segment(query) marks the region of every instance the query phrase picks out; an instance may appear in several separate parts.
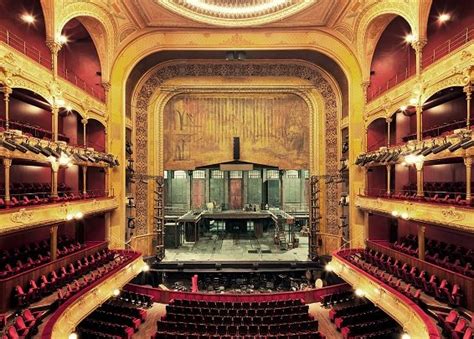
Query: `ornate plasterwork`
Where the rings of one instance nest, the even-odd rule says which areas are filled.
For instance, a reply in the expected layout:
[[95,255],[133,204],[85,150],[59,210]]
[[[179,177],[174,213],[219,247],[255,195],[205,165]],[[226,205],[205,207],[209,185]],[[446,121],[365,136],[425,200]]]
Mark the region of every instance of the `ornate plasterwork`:
[[[166,80],[178,77],[265,77],[273,76],[278,77],[284,76],[300,78],[311,83],[314,88],[325,100],[324,104],[325,124],[325,153],[326,165],[325,172],[329,174],[336,174],[338,169],[337,139],[338,131],[338,100],[334,86],[323,72],[315,67],[311,67],[307,64],[295,62],[269,62],[271,61],[247,63],[215,62],[211,63],[171,63],[150,72],[138,88],[134,106],[135,107],[136,155],[135,170],[139,173],[148,173],[149,141],[148,137],[149,125],[148,116],[150,111],[154,106],[150,100],[154,94]],[[136,188],[137,215],[136,224],[136,234],[144,234],[148,232],[147,221],[148,182],[138,182]],[[336,185],[328,185],[326,192],[327,197],[326,210],[328,232],[337,234],[338,230],[337,225],[338,221],[337,214],[338,201]],[[311,145],[312,148],[310,158],[314,156],[316,152],[321,152],[322,148],[314,150],[315,145]],[[143,204],[139,205],[140,200]]]

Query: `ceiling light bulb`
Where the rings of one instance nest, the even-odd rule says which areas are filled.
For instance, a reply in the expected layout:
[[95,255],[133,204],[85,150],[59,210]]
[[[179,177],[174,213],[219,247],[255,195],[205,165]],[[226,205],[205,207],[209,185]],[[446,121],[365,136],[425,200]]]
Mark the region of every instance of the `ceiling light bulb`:
[[114,297],[115,296],[119,296],[120,294],[120,290],[118,289],[114,289],[113,292]]
[[79,212],[75,214],[74,218],[77,220],[84,218],[82,217],[84,216],[82,212]]
[[325,271],[330,272],[334,271],[333,270],[333,269],[330,263],[329,263],[325,265]]
[[444,23],[450,20],[451,18],[450,14],[448,13],[443,13],[439,15],[438,20],[440,23]]
[[401,339],[411,339],[411,336],[407,333],[403,333],[401,337]]
[[60,98],[59,98],[55,100],[56,105],[60,107],[62,107],[66,104],[65,103],[64,99]]
[[26,13],[25,13],[21,15],[21,19],[25,22],[29,24],[33,24],[35,22],[35,18],[32,14]]
[[58,42],[61,44],[65,44],[69,41],[68,40],[67,36],[63,35],[60,35],[58,38]]
[[71,221],[73,219],[73,215],[72,214],[68,214],[66,217],[67,222],[68,221]]
[[400,111],[402,111],[402,112],[406,111],[407,107],[407,106],[404,105],[400,107]]
[[399,215],[398,211],[392,211],[392,214],[391,212],[392,216],[397,217]]
[[78,335],[77,334],[73,332],[74,333],[71,333],[68,337],[68,339],[77,339],[78,337]]
[[408,220],[408,213],[405,212],[401,214],[402,219],[407,220]]
[[360,297],[363,297],[365,295],[364,291],[363,291],[360,289],[356,289],[355,292],[356,295]]
[[409,101],[410,104],[412,105],[416,105],[418,101],[416,98],[411,98]]
[[147,264],[145,264],[142,269],[143,272],[148,272],[150,270],[150,266]]
[[415,36],[413,34],[409,34],[405,36],[405,40],[407,43],[411,43],[415,41]]
[[69,105],[68,105],[65,107],[66,111],[71,112],[72,111],[72,107]]

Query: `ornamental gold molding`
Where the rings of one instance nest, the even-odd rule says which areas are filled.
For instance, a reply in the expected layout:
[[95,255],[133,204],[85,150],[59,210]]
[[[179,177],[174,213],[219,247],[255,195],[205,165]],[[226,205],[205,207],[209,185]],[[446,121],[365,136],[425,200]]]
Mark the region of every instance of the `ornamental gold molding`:
[[71,202],[32,206],[19,209],[4,209],[0,214],[0,236],[9,233],[43,226],[51,224],[66,222],[67,215],[74,215],[80,212],[85,216],[99,213],[110,212],[118,207],[118,201],[116,197],[111,198],[91,199]]
[[105,104],[73,84],[59,77],[55,80],[51,70],[41,65],[36,63],[31,59],[0,41],[0,84],[4,84],[11,88],[21,88],[29,90],[42,96],[49,104],[53,104],[53,98],[63,96],[64,100],[69,104],[83,117],[88,116],[99,121],[105,125],[105,121],[107,116],[107,108]]
[[355,289],[359,289],[363,292],[365,297],[371,301],[397,321],[410,336],[417,339],[430,338],[430,334],[426,324],[423,319],[411,306],[400,299],[394,294],[390,290],[386,289],[375,281],[357,271],[344,261],[337,256],[333,256],[330,265],[332,271],[351,285]]
[[141,272],[144,266],[146,265],[141,257],[136,259],[114,274],[92,289],[88,291],[65,310],[56,320],[52,330],[51,339],[61,339],[68,338],[70,334],[74,332],[77,325],[100,305],[113,296],[113,291],[116,289],[120,289]]
[[422,70],[420,81],[417,81],[416,76],[414,76],[385,92],[385,93],[366,104],[365,115],[368,124],[369,123],[379,118],[383,118],[393,115],[402,105],[406,105],[409,99],[413,97],[415,89],[420,95],[420,100],[422,103],[429,99],[435,93],[445,88],[456,86],[465,86],[471,77],[470,71],[474,64],[474,41],[470,41],[465,46],[434,63],[427,68]]
[[384,214],[391,215],[392,211],[404,212],[408,213],[409,220],[438,225],[446,228],[460,230],[465,232],[474,233],[474,225],[472,221],[474,220],[474,209],[470,208],[464,208],[456,206],[445,206],[441,204],[434,204],[412,201],[396,200],[362,196],[358,195],[355,199],[355,204],[357,208],[365,211]]

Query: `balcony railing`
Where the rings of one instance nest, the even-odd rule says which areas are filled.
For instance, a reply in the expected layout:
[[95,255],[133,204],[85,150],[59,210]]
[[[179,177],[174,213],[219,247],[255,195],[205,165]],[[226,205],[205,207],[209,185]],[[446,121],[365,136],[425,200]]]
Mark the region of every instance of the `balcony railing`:
[[[474,38],[474,26],[466,28],[435,48],[432,53],[425,55],[422,60],[422,68],[424,69],[438,60],[459,48]],[[397,74],[387,81],[385,85],[369,89],[367,95],[367,100],[370,101],[381,95],[383,93],[406,80],[416,73],[416,66],[409,64],[408,66],[404,71]]]
[[[19,36],[14,34],[4,27],[0,25],[0,41],[3,42],[12,47],[33,60],[43,66],[50,70],[52,69],[52,62],[50,54],[46,55],[42,54],[39,50],[31,46]],[[94,87],[89,85],[72,71],[66,69],[58,70],[58,74],[63,78],[100,100],[105,102],[105,96],[103,91],[101,90],[94,89]]]

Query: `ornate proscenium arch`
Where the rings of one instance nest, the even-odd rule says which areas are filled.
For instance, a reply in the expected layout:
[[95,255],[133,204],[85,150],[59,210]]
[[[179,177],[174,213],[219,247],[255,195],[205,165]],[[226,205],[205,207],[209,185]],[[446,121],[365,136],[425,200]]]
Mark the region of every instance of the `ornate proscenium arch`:
[[[214,60],[210,63],[191,62],[181,63],[173,62],[158,66],[147,73],[136,88],[132,106],[135,123],[136,137],[135,143],[136,151],[136,173],[150,173],[150,141],[148,137],[150,129],[150,111],[156,107],[152,100],[156,92],[170,79],[181,77],[288,77],[301,79],[312,85],[311,89],[319,94],[324,100],[322,109],[325,119],[322,124],[321,132],[325,136],[310,145],[310,159],[315,158],[315,153],[324,154],[325,165],[320,166],[321,171],[312,167],[310,175],[331,174],[336,174],[338,170],[338,114],[341,109],[341,100],[338,87],[330,76],[319,68],[306,62],[288,61],[271,61],[267,60],[242,63],[222,62]],[[152,199],[149,195],[151,183],[143,182],[137,182],[136,191],[136,201],[137,213],[135,235],[149,234],[152,230],[148,202]],[[339,234],[337,209],[338,205],[337,187],[333,184],[322,185],[322,195],[326,196],[325,206],[326,232],[335,235]],[[312,116],[311,120],[316,122],[317,117]],[[324,141],[324,146],[320,146],[319,141]],[[162,176],[162,172],[158,172],[154,175]],[[163,138],[162,133],[158,132],[159,138]],[[314,108],[310,114],[316,115]],[[158,130],[162,130],[163,126],[157,126]],[[158,168],[164,169],[161,164]],[[158,239],[164,239],[160,235]]]

